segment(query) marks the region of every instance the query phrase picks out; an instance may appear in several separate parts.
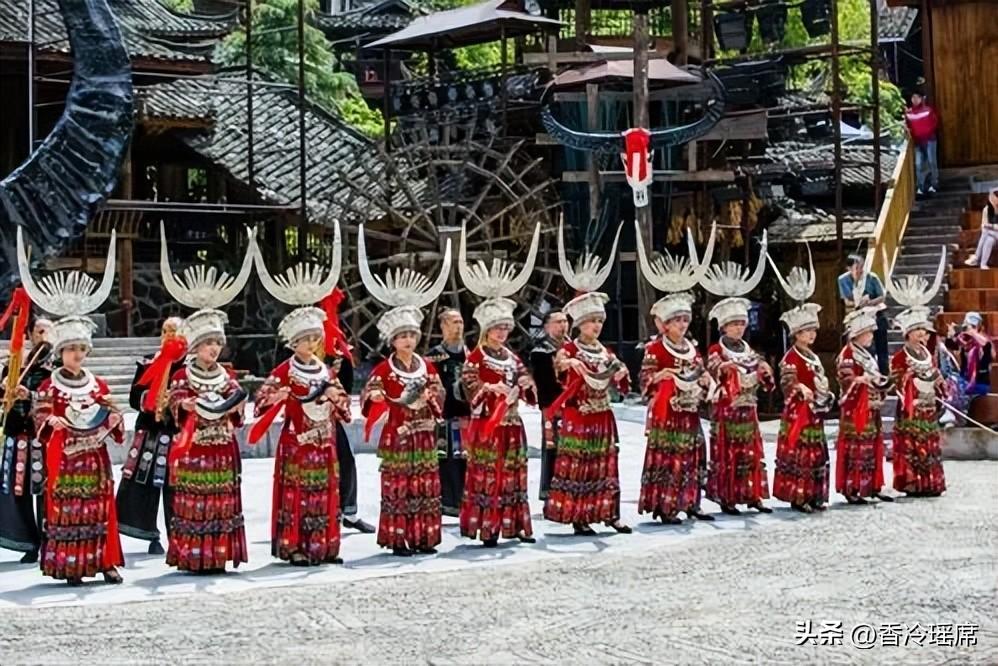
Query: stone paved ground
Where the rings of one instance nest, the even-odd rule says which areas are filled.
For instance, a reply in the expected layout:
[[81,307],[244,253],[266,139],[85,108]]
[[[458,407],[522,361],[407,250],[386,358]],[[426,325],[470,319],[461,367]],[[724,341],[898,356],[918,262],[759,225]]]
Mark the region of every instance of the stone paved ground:
[[[516,663],[745,663],[998,664],[998,606],[996,602],[998,463],[946,463],[950,492],[935,500],[902,500],[893,505],[855,508],[836,505],[824,515],[801,517],[782,510],[767,519],[779,524],[755,530],[750,519],[744,531],[684,540],[634,553],[592,555],[501,566],[216,595],[196,595],[142,603],[3,610],[0,663],[71,663],[183,662],[511,664]],[[975,647],[908,646],[859,649],[851,644],[852,629],[862,623],[907,625],[978,624]],[[842,646],[796,646],[796,622],[811,620],[815,632],[822,622],[841,622]],[[601,543],[628,537],[607,535]]]

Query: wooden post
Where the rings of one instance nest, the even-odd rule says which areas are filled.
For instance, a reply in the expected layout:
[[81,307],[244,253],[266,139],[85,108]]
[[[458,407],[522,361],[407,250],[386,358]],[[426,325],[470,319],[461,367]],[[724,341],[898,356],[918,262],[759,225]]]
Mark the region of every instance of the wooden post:
[[673,48],[675,55],[675,64],[678,66],[686,65],[688,61],[688,0],[672,0],[671,9]]
[[[383,100],[382,107],[384,126],[384,133],[385,149],[386,153],[391,153],[391,145],[390,136],[391,132],[390,117],[391,101],[390,72],[390,67],[391,49],[383,48]],[[430,67],[435,64],[433,53],[431,51],[430,58]]]
[[[595,154],[590,152],[588,156],[589,211],[589,217],[591,221],[598,218],[600,208],[601,192],[601,184],[598,160]],[[599,85],[592,83],[586,85],[587,123],[587,129],[591,131],[599,130]]]
[[306,118],[305,105],[306,101],[305,82],[305,12],[304,8],[305,0],[298,0],[298,23],[297,27],[298,43],[298,91],[299,167],[300,213],[297,230],[298,257],[299,261],[304,261],[306,257],[308,213],[307,170]]
[[934,63],[932,37],[932,3],[928,0],[921,0],[921,5],[918,18],[921,22],[922,29],[921,33],[922,45],[923,71],[926,83],[925,92],[934,105]]
[[[834,188],[836,259],[841,262],[844,258],[843,218],[842,203],[843,198],[842,177],[841,111],[842,95],[840,75],[838,1],[830,0],[831,73],[832,77],[832,116],[834,143]],[[844,302],[840,299],[836,299],[836,329],[841,333],[842,328],[841,323],[844,316]]]
[[[646,12],[635,12],[633,19],[634,47],[633,107],[633,118],[632,127],[637,128],[649,128],[648,98],[649,94],[648,81],[648,49],[649,45],[648,24],[648,16]],[[655,298],[654,291],[647,281],[638,279],[638,307],[639,311],[638,326],[639,340],[644,341],[649,337],[648,314]],[[651,200],[648,206],[637,209],[635,213],[644,246],[650,251],[653,246]]]
[[586,44],[586,40],[591,23],[591,0],[576,0],[575,11],[575,36],[577,47],[581,50],[585,48]]
[[123,313],[123,332],[126,337],[131,336],[132,328],[131,313],[134,307],[133,276],[133,242],[130,229],[129,232],[118,239],[117,252],[118,256],[119,288],[119,295]]
[[711,56],[713,40],[712,23],[712,7],[711,0],[701,0],[701,10],[700,14],[701,28],[701,62],[706,62]]
[[508,104],[507,81],[507,70],[508,50],[505,21],[500,21],[500,46],[501,50],[500,73],[501,123],[500,136],[505,136],[507,132],[507,108]]
[[874,161],[874,210],[879,213],[881,197],[881,156],[880,135],[881,131],[880,116],[880,98],[879,75],[881,60],[878,41],[879,29],[878,0],[870,0],[871,32],[871,86],[872,118]]

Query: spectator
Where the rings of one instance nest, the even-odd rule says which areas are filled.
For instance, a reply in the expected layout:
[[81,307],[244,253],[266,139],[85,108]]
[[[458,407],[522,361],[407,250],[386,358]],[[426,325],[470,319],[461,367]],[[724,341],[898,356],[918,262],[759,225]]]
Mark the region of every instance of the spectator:
[[938,115],[933,107],[926,103],[925,98],[919,91],[911,94],[911,106],[906,110],[905,117],[911,138],[915,146],[917,191],[919,197],[925,193],[934,194],[938,185],[937,144]]
[[978,266],[983,270],[988,269],[990,256],[998,239],[998,186],[991,189],[987,203],[982,212],[981,231],[976,250],[964,263],[968,266]]
[[983,318],[979,312],[968,312],[964,318],[958,334],[956,324],[950,323],[947,337],[956,341],[960,349],[960,371],[967,383],[966,393],[973,396],[986,395],[990,392],[990,373],[993,360],[993,343],[990,337],[982,331]]
[[[885,292],[882,282],[875,274],[864,272],[865,262],[863,257],[856,255],[849,255],[846,266],[847,271],[838,277],[838,287],[840,295],[848,310],[866,306],[879,306],[885,303]],[[874,346],[880,372],[885,375],[889,374],[888,335],[888,320],[882,309],[877,315],[877,329],[874,335]]]

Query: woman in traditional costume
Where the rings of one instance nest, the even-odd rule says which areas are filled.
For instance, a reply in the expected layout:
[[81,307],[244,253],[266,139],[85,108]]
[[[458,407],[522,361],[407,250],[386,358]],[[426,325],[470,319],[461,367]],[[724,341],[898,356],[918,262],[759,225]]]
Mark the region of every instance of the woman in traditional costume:
[[708,349],[707,369],[719,386],[714,407],[710,449],[711,459],[708,468],[707,497],[718,503],[726,515],[741,515],[736,504],[743,504],[762,513],[772,512],[762,501],[769,497],[763,442],[759,427],[757,408],[757,393],[760,388],[769,392],[775,387],[772,369],[758,353],[743,339],[748,322],[749,301],[741,296],[749,293],[760,283],[765,268],[766,236],[764,231],[758,265],[752,274],[734,262],[713,265],[700,283],[712,294],[724,297],[710,310],[709,317],[717,321],[721,338]]
[[701,471],[706,462],[704,440],[699,413],[700,405],[714,389],[714,383],[693,340],[687,338],[695,296],[689,292],[702,278],[710,263],[714,245],[714,231],[712,227],[704,258],[698,262],[692,232],[687,233],[690,260],[668,256],[649,262],[640,233],[636,236],[639,262],[643,276],[657,289],[671,293],[654,304],[651,311],[659,336],[646,346],[640,377],[642,393],[649,401],[646,429],[647,441],[638,507],[639,514],[647,513],[669,525],[682,524],[678,514],[682,511],[690,518],[713,521],[714,517],[701,512]]
[[467,356],[462,372],[462,385],[472,411],[467,445],[468,465],[460,514],[461,535],[472,539],[481,538],[485,547],[496,547],[499,537],[533,543],[527,483],[526,435],[517,407],[521,400],[531,405],[536,404],[536,388],[520,358],[506,346],[507,337],[513,329],[515,302],[508,298],[524,287],[532,272],[537,252],[540,230],[537,225],[524,268],[517,275],[504,260],[494,259],[490,270],[481,262],[468,266],[466,255],[466,232],[463,227],[458,265],[463,284],[473,293],[486,299],[476,307],[473,315],[481,330],[479,345]]
[[106,300],[114,283],[116,238],[112,231],[104,275],[100,286],[87,275],[74,271],[46,278],[36,285],[30,273],[20,226],[17,232],[17,247],[21,281],[31,300],[43,310],[60,316],[51,329],[52,355],[62,363],[38,388],[32,414],[37,438],[44,445],[46,477],[44,532],[40,561],[43,574],[76,585],[100,572],[107,583],[118,584],[123,580],[116,567],[124,565],[116,516],[113,473],[106,443],[123,444],[124,430],[121,413],[111,400],[108,384],[82,366],[92,347],[92,336],[98,326],[85,315],[97,310]]
[[620,487],[618,469],[618,433],[610,401],[610,385],[625,394],[629,388],[628,368],[598,339],[606,318],[604,306],[610,297],[598,291],[613,268],[620,228],[614,240],[609,261],[601,268],[599,258],[587,251],[583,255],[576,270],[571,267],[565,255],[563,224],[559,228],[559,264],[564,278],[579,294],[565,305],[564,309],[578,335],[564,344],[555,357],[555,369],[565,389],[545,415],[546,420],[561,414],[558,451],[550,492],[544,508],[544,517],[554,522],[573,525],[575,535],[596,536],[590,524],[602,522],[619,533],[631,533],[631,528],[620,521]]
[[336,446],[336,421],[350,422],[350,400],[334,373],[317,354],[323,353],[326,313],[314,305],[333,290],[339,277],[341,258],[340,230],[338,223],[335,227],[332,265],[324,280],[322,267],[305,264],[290,268],[285,276],[271,277],[258,247],[254,246],[257,272],[266,290],[277,300],[297,307],[280,322],[277,332],[294,354],[274,369],[256,395],[255,408],[258,421],[251,430],[250,442],[255,443],[283,407],[284,420],[275,457],[271,527],[271,554],[298,567],[323,563],[340,564],[340,521],[339,473]]
[[888,292],[899,304],[907,308],[893,319],[904,335],[904,346],[891,357],[891,376],[900,398],[893,433],[893,488],[912,497],[932,497],[941,495],[946,488],[941,451],[941,428],[938,420],[939,412],[937,400],[946,396],[946,384],[927,345],[934,330],[931,311],[927,306],[939,289],[945,269],[946,252],[944,246],[934,282],[931,286],[922,276],[908,277],[901,283],[895,282],[889,273],[885,281]]
[[365,287],[375,299],[391,308],[379,319],[377,326],[383,340],[393,349],[388,357],[375,367],[361,395],[362,414],[367,418],[365,437],[369,435],[375,424],[385,418],[377,453],[381,461],[381,511],[377,542],[398,556],[410,556],[416,553],[433,554],[441,539],[441,493],[436,438],[437,425],[442,416],[444,389],[435,368],[414,352],[421,336],[422,308],[437,299],[447,283],[451,262],[451,249],[448,241],[440,274],[433,284],[424,276],[408,269],[387,273],[384,281],[371,274],[366,253],[363,225],[358,232],[358,266]]
[[849,504],[867,504],[866,498],[877,498],[891,503],[894,498],[883,493],[885,450],[881,411],[891,384],[891,378],[880,373],[877,359],[870,351],[878,325],[877,312],[885,307],[881,305],[860,308],[848,313],[844,320],[848,341],[837,357],[837,376],[840,387],[840,413],[839,432],[836,447],[836,491],[844,496]]
[[230,372],[217,361],[226,343],[225,328],[227,317],[220,309],[232,301],[245,286],[253,267],[254,245],[253,230],[249,235],[249,245],[240,272],[234,279],[223,272],[216,280],[215,268],[189,267],[182,276],[175,276],[170,268],[165,234],[162,230],[161,269],[165,287],[172,297],[185,306],[199,309],[184,320],[180,333],[187,342],[189,355],[184,367],[172,375],[167,402],[179,430],[170,446],[169,459],[173,514],[166,562],[180,570],[201,573],[222,573],[230,560],[235,567],[248,560],[241,496],[241,460],[234,429],[242,425],[244,405],[247,395]]
[[771,258],[767,256],[783,288],[799,305],[784,312],[780,318],[787,327],[792,345],[780,362],[780,381],[784,404],[777,444],[776,467],[773,485],[773,496],[790,503],[792,509],[804,513],[825,510],[829,492],[829,455],[824,429],[824,418],[834,401],[821,360],[812,348],[819,326],[820,305],[804,302],[813,295],[815,287],[815,272],[808,245],[809,272],[795,266],[785,280]]

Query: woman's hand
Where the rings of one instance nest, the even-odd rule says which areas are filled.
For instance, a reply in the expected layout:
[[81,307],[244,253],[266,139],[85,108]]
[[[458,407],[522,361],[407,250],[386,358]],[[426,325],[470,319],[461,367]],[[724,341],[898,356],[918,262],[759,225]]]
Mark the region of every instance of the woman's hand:
[[802,397],[806,402],[811,402],[814,398],[814,392],[810,388],[802,384],[798,384],[798,390]]
[[629,371],[627,367],[623,366],[613,375],[613,379],[618,382],[629,376]]
[[61,431],[66,429],[67,425],[66,421],[61,417],[54,415],[50,415],[46,421],[46,425],[50,427],[55,431]]
[[653,382],[656,383],[675,377],[676,373],[676,369],[669,367],[659,370],[653,377]]
[[376,403],[380,403],[385,401],[386,397],[383,391],[378,390],[374,390],[369,393],[367,397],[371,402]]
[[195,410],[197,398],[195,397],[190,397],[180,401],[180,407],[186,411],[191,412]]

